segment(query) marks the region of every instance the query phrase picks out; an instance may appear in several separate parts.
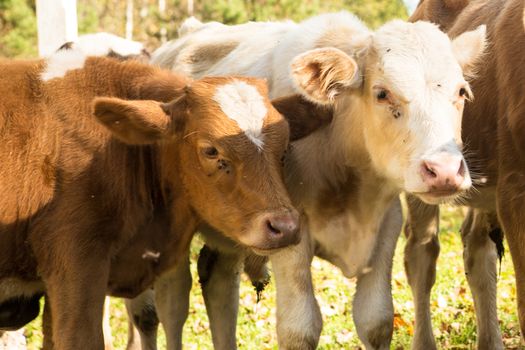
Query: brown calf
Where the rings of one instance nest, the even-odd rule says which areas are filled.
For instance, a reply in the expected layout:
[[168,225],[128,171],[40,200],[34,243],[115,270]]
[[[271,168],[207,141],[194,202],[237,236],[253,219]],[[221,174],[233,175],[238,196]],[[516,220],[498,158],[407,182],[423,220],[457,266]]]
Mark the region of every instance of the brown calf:
[[[477,349],[503,349],[496,308],[497,259],[501,252],[501,233],[498,223],[502,226],[508,241],[516,273],[518,307],[522,336],[525,332],[525,214],[523,208],[525,196],[525,96],[522,91],[525,80],[525,53],[524,4],[523,0],[486,0],[469,2],[464,0],[422,0],[411,18],[412,21],[427,20],[437,23],[453,37],[486,23],[489,43],[488,49],[471,85],[476,100],[466,106],[462,124],[462,131],[469,167],[477,176],[473,179],[476,189],[464,200],[470,207],[468,215],[462,227],[462,236],[465,248],[464,257],[466,276],[473,294],[477,318],[478,334]],[[409,202],[408,239],[405,260],[408,278],[416,300],[416,331],[412,349],[436,349],[430,321],[429,302],[430,290],[435,280],[435,263],[440,249],[437,237],[438,207],[426,206],[413,197]]]
[[[153,283],[156,276],[175,265],[201,222],[209,222],[243,245],[267,251],[297,243],[299,239],[298,214],[291,204],[282,180],[281,159],[289,140],[289,125],[267,98],[266,84],[258,79],[222,77],[194,81],[136,62],[122,62],[113,58],[87,57],[79,50],[64,50],[44,61],[0,61],[0,96],[0,160],[0,248],[0,311],[6,303],[29,300],[33,313],[15,321],[17,328],[34,317],[35,300],[45,291],[52,317],[53,341],[55,349],[103,349],[102,308],[105,294],[132,298]],[[289,104],[317,114],[316,108],[306,108],[299,96],[278,101],[293,116],[291,128],[295,136],[309,133],[304,124],[314,127],[319,123],[301,122]],[[11,328],[14,307],[0,314],[0,328]]]

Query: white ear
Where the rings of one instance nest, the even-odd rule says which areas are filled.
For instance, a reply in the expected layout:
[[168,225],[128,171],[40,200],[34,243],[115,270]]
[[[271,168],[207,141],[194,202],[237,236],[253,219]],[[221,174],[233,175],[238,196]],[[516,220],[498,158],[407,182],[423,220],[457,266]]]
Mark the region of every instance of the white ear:
[[325,105],[333,103],[335,98],[345,90],[358,86],[359,82],[358,66],[355,60],[339,49],[333,48],[322,48],[308,51],[298,56],[293,60],[291,65],[294,82],[299,91],[308,99],[314,102]]
[[452,46],[454,54],[459,63],[462,68],[465,75],[470,75],[474,72],[476,63],[483,53],[486,46],[486,25],[480,25],[477,29],[463,33],[452,40]]

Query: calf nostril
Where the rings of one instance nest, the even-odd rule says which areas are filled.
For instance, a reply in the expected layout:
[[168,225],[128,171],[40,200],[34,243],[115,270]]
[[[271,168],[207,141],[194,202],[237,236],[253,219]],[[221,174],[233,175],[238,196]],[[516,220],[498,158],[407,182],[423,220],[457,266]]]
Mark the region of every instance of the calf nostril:
[[457,173],[460,177],[464,177],[465,175],[465,166],[464,161],[461,161],[460,164],[460,168],[459,166],[458,173]]
[[281,234],[281,231],[273,225],[271,221],[269,220],[267,220],[266,225],[269,231],[274,234],[277,235]]
[[437,176],[437,174],[434,168],[427,163],[425,161],[424,166],[424,168],[427,174],[428,175],[433,178],[436,178]]

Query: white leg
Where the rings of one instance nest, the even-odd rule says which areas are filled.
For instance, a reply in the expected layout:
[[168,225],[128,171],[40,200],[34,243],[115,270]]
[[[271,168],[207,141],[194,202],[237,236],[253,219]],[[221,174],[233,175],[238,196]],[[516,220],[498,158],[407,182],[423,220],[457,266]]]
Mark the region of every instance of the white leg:
[[313,349],[317,347],[322,326],[322,319],[319,307],[314,295],[310,266],[313,256],[313,247],[308,233],[303,231],[301,242],[296,246],[286,248],[270,256],[273,272],[275,277],[277,293],[277,334],[280,349],[293,350],[304,350]]
[[[155,307],[155,294],[152,289],[148,289],[135,298],[131,299],[126,299],[125,303],[128,314],[128,322],[131,322],[128,326],[128,342],[127,349],[156,350],[157,334],[159,319],[158,319]],[[141,340],[136,336],[137,332]]]
[[415,332],[412,347],[413,350],[436,350],[436,345],[432,330],[430,307],[430,294],[432,287],[435,282],[436,266],[436,262],[440,249],[439,242],[437,234],[439,229],[439,207],[425,204],[415,197],[407,195],[408,213],[407,222],[405,228],[408,238],[405,249],[405,269],[414,299],[415,311]]
[[466,275],[474,300],[476,315],[478,336],[477,343],[478,350],[495,350],[504,349],[497,314],[497,264],[498,256],[495,243],[490,237],[490,232],[501,234],[495,213],[488,213],[473,209],[470,209],[461,231],[464,245],[464,262]]
[[199,276],[208,315],[210,322],[210,327],[215,350],[232,350],[236,349],[236,330],[239,296],[240,273],[242,272],[244,256],[243,252],[233,250],[229,252],[212,249],[208,246],[204,246],[200,253],[198,265]]
[[353,302],[353,316],[358,335],[365,346],[367,350],[389,350],[392,337],[394,312],[391,289],[391,279],[393,258],[397,241],[402,227],[403,219],[400,202],[397,198],[389,209],[382,221],[375,248],[371,260],[370,269],[365,273],[358,276],[355,296]]
[[103,330],[104,338],[105,350],[113,350],[113,342],[112,331],[110,325],[110,298],[108,297],[107,296],[104,302],[103,323]]
[[165,331],[168,350],[178,350],[182,349],[182,333],[184,324],[188,316],[189,308],[189,299],[192,283],[192,279],[190,270],[189,251],[188,255],[180,261],[179,265],[172,271],[161,276],[156,282],[154,287],[155,291],[155,301],[157,309],[157,313]]

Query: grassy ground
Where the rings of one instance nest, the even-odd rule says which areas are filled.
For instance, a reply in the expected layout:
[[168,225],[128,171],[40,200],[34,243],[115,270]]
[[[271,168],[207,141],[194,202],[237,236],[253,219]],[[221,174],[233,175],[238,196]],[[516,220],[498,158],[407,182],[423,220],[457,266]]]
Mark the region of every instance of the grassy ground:
[[[432,307],[434,332],[441,349],[473,349],[476,337],[473,303],[464,274],[462,259],[462,243],[458,233],[462,218],[461,209],[445,207],[442,211],[441,232],[440,231],[441,252],[438,262],[437,281],[432,293]],[[316,293],[323,315],[324,326],[320,342],[319,349],[360,349],[360,344],[353,324],[351,300],[356,288],[354,281],[343,278],[338,270],[326,262],[316,259],[313,263],[313,274],[315,281]],[[249,282],[244,279],[241,288],[240,313],[238,323],[238,343],[240,349],[277,349],[277,342],[275,332],[275,286],[272,282],[264,293],[261,302],[256,303],[256,296]],[[409,349],[410,343],[413,333],[413,319],[414,309],[410,292],[403,269],[403,249],[406,241],[402,238],[397,247],[393,277],[393,288],[396,317],[392,349]],[[505,343],[507,349],[520,349],[519,329],[515,308],[515,294],[514,277],[510,256],[507,252],[504,258],[498,283],[498,305],[500,321]],[[195,264],[193,264],[194,287],[192,292],[190,315],[185,327],[184,342],[186,349],[212,349],[211,340],[204,304],[197,281]],[[115,349],[124,349],[127,336],[127,323],[123,303],[115,298],[112,302],[111,315]],[[26,328],[29,349],[39,349],[42,339],[40,328],[41,322],[39,318]],[[160,349],[165,348],[165,338],[161,330],[159,337]],[[201,242],[196,242],[191,250],[195,256],[200,248]]]

